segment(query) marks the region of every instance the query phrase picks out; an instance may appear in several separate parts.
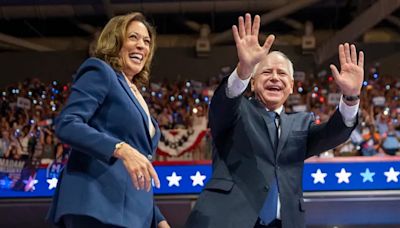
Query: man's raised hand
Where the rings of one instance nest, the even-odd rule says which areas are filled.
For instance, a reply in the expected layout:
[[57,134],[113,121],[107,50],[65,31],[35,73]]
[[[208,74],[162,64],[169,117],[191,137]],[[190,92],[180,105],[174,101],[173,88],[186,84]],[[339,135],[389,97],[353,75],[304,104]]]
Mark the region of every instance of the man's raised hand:
[[336,83],[340,88],[343,94],[350,96],[359,95],[361,91],[362,85],[364,78],[364,53],[361,51],[357,54],[356,48],[354,44],[350,45],[347,43],[343,44],[340,44],[338,48],[339,53],[340,73],[336,66],[332,64],[330,66],[332,73]]
[[246,79],[250,77],[256,64],[260,62],[268,53],[274,41],[275,37],[274,35],[269,35],[262,46],[259,43],[258,39],[260,24],[260,16],[256,15],[252,24],[251,14],[247,13],[244,19],[241,15],[238,20],[238,26],[234,25],[232,27],[233,35],[236,45],[239,61],[237,68],[238,75],[242,80]]

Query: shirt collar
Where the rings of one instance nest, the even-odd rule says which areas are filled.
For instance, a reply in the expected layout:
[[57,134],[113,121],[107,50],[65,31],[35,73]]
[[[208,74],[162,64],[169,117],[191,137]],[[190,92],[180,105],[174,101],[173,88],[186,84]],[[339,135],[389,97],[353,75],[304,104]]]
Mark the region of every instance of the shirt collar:
[[[273,111],[280,115],[282,113],[284,105],[283,107],[283,105],[278,108],[274,110]],[[266,109],[268,111],[272,111],[267,108]]]

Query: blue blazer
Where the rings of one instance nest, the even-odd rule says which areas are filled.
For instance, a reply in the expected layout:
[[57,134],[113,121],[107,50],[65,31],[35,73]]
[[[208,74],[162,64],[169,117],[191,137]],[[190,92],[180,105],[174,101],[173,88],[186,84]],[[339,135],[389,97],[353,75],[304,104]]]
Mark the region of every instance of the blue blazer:
[[136,149],[151,160],[156,149],[160,136],[160,131],[157,124],[152,117],[152,121],[156,129],[156,134],[151,138],[148,131],[148,117],[136,98],[131,91],[122,74],[114,70],[105,62],[96,58],[89,58],[79,68],[73,82],[70,96],[56,122],[56,135],[65,143],[69,144],[72,148],[69,160],[60,177],[58,184],[48,216],[51,221],[55,223],[59,222],[61,217],[66,214],[85,215],[94,217],[104,223],[127,227],[156,227],[157,223],[164,218],[154,203],[152,191],[136,190],[133,185],[130,177],[121,160],[114,158],[113,153],[117,143],[124,141]]

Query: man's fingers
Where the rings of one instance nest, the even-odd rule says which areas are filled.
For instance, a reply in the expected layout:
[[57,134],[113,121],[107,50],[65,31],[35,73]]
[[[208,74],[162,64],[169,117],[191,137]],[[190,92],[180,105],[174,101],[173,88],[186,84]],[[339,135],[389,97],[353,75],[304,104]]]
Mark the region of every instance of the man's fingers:
[[265,41],[264,46],[263,44],[263,48],[267,51],[265,52],[268,53],[275,39],[275,36],[273,35],[269,35]]
[[345,55],[346,63],[351,63],[350,47],[348,43],[345,43],[344,47]]
[[233,35],[236,45],[238,45],[240,41],[240,38],[237,26],[235,25],[232,26],[232,31]]
[[350,47],[351,62],[354,64],[357,64],[357,53],[356,48],[354,44],[353,43]]
[[340,74],[336,66],[332,64],[331,63],[330,68],[332,72],[332,75],[337,83]]
[[363,68],[364,64],[364,54],[361,50],[359,53],[358,60],[358,66],[362,68]]
[[239,36],[242,40],[245,36],[245,29],[244,20],[242,16],[240,16],[238,20],[238,28]]
[[153,166],[150,164],[148,168],[148,170],[152,179],[154,180],[154,183],[157,188],[160,188],[160,181],[156,172]]
[[254,22],[253,22],[251,34],[257,37],[258,39],[260,24],[260,16],[258,15],[256,15],[254,19]]
[[346,59],[345,55],[344,46],[343,44],[340,44],[338,48],[339,56],[340,67],[341,66],[342,66],[346,63]]
[[245,18],[245,31],[246,35],[251,35],[251,15],[248,13],[246,13]]

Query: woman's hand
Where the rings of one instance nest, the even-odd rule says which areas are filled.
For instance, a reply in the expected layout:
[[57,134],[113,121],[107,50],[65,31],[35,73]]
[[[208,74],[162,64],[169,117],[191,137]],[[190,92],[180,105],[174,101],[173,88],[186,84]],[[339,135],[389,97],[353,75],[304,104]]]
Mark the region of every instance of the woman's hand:
[[161,221],[160,224],[159,222],[157,227],[160,228],[170,228],[170,227],[166,220]]
[[126,169],[130,175],[133,183],[137,190],[142,190],[146,189],[146,191],[150,191],[152,184],[152,180],[154,180],[154,184],[158,189],[160,186],[160,182],[157,174],[154,168],[148,159],[142,154],[134,148],[127,143],[123,143],[121,147],[114,152],[114,156],[122,160],[124,165]]

